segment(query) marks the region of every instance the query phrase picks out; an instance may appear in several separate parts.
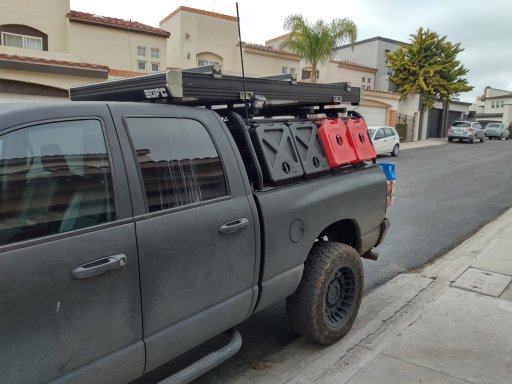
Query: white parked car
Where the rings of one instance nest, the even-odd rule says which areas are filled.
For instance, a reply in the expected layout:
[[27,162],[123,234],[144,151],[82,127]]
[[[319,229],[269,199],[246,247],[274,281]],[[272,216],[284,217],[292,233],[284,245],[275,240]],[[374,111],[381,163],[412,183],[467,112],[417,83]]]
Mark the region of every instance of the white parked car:
[[372,141],[375,148],[377,154],[383,154],[388,153],[394,156],[398,155],[400,146],[399,141],[399,136],[397,132],[394,128],[386,126],[376,126],[372,127],[368,127],[369,135]]

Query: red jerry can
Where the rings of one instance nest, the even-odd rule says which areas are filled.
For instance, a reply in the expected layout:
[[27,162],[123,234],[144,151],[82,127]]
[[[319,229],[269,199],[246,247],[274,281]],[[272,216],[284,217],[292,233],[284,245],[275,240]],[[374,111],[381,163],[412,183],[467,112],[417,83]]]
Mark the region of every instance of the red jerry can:
[[353,147],[351,146],[348,135],[347,128],[344,121],[340,118],[334,119],[326,119],[321,122],[319,127],[318,132],[328,160],[329,165],[331,168],[355,162],[357,159],[356,153]]
[[370,160],[376,158],[376,154],[375,149],[373,145],[370,140],[366,123],[363,118],[349,118],[345,120],[346,127],[347,127],[350,144],[354,149],[357,157],[357,161],[363,161]]

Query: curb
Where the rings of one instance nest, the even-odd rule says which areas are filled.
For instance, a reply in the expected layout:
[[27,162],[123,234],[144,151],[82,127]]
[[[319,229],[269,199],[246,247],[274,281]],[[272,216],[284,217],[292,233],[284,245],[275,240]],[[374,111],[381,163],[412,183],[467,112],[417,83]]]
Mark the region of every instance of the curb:
[[267,359],[264,370],[244,372],[234,379],[233,383],[306,383],[339,384],[348,382],[385,349],[389,347],[392,341],[404,331],[415,324],[428,310],[436,305],[441,297],[450,290],[460,290],[452,284],[481,259],[488,263],[487,256],[508,248],[507,240],[512,232],[512,208],[493,221],[486,225],[474,235],[449,252],[428,265],[413,272],[401,274],[364,297],[358,316],[350,332],[340,341],[330,347],[321,347],[302,337]]

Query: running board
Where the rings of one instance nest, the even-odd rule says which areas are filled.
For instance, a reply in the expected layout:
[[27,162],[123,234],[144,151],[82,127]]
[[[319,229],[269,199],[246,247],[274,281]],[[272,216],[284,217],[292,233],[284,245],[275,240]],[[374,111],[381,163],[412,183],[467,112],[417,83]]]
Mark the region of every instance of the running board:
[[237,353],[242,345],[242,339],[240,333],[235,329],[233,329],[229,332],[231,337],[229,343],[225,346],[203,357],[187,367],[159,382],[157,384],[184,384],[189,383],[225,361]]

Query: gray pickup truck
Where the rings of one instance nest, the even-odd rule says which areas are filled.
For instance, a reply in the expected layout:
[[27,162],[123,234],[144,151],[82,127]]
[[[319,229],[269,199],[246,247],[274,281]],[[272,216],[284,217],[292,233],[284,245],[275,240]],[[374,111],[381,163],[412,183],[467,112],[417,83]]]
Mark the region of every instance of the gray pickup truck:
[[[331,344],[347,333],[356,317],[363,291],[363,271],[360,257],[375,257],[371,250],[382,241],[389,224],[385,218],[387,190],[385,175],[374,160],[288,178],[268,178],[249,139],[251,123],[232,106],[216,111],[206,108],[161,103],[115,102],[105,96],[103,101],[3,104],[0,108],[0,383],[127,383],[241,323],[252,314],[285,298],[291,323],[298,332],[322,344]],[[241,342],[236,330],[227,346],[175,374],[171,382],[187,382],[234,353]],[[146,98],[159,97],[168,102],[177,88],[167,79],[159,92],[143,92]],[[279,111],[278,103],[267,97],[268,107]],[[291,170],[280,163],[277,169],[289,175]],[[174,100],[188,100],[180,90]],[[304,85],[285,83],[298,90]]]

